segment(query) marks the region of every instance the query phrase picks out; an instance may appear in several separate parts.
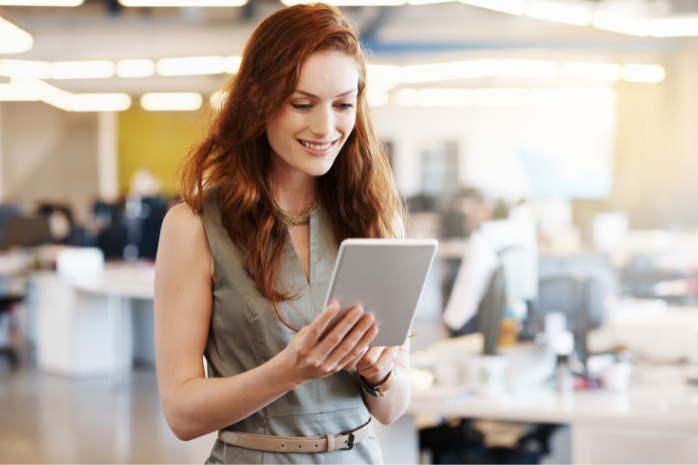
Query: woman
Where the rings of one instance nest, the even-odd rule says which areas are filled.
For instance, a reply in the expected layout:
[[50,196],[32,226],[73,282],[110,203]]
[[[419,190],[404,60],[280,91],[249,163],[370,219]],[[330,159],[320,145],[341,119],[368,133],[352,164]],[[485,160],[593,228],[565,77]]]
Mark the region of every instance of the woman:
[[[172,209],[164,220],[157,258],[155,310],[157,367],[162,406],[168,423],[179,439],[188,440],[220,429],[209,461],[216,463],[377,463],[382,461],[369,414],[382,423],[391,423],[404,412],[409,398],[408,347],[367,347],[378,331],[359,307],[352,310],[322,341],[318,338],[338,309],[334,304],[322,310],[340,240],[350,237],[394,237],[400,205],[385,153],[374,134],[366,100],[366,62],[359,43],[346,17],[336,8],[322,4],[290,6],[275,13],[259,24],[246,46],[239,72],[230,82],[225,100],[205,142],[194,150],[183,167],[183,203]],[[208,362],[211,377],[205,378],[202,354]]]

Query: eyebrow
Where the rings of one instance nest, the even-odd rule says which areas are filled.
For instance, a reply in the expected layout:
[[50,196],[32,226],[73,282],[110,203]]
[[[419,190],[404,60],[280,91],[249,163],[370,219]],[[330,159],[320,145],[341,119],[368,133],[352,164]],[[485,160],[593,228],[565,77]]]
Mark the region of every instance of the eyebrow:
[[[319,98],[318,96],[309,92],[298,89],[294,93],[298,93],[314,98]],[[344,92],[336,96],[335,98],[343,97],[348,95],[354,92],[358,92],[358,89],[354,88]]]

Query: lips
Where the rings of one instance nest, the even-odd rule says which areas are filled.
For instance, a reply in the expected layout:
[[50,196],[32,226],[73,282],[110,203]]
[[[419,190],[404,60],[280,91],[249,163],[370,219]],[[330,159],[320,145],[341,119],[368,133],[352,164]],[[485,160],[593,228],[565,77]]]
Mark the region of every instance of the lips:
[[328,154],[332,149],[339,139],[332,141],[313,141],[309,140],[297,139],[299,143],[304,149],[305,151],[314,156],[323,156]]

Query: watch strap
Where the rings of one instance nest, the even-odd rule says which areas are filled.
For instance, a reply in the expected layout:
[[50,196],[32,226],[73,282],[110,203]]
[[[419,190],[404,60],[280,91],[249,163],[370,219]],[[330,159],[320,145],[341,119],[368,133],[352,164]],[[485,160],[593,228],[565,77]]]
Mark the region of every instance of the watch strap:
[[360,382],[363,389],[370,395],[374,397],[384,397],[385,393],[394,383],[395,374],[394,373],[395,370],[392,370],[388,377],[380,386],[372,387],[368,384],[363,376],[359,375]]

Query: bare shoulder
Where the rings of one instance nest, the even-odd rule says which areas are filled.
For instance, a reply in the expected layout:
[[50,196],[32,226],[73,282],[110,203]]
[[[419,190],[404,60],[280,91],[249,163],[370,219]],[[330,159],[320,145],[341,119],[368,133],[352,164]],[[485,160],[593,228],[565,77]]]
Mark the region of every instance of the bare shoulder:
[[192,265],[203,260],[207,266],[211,263],[211,253],[203,224],[197,212],[193,210],[191,206],[185,203],[181,203],[170,210],[167,214],[163,222],[158,250],[158,262],[170,262],[175,261],[183,264],[182,261]]

